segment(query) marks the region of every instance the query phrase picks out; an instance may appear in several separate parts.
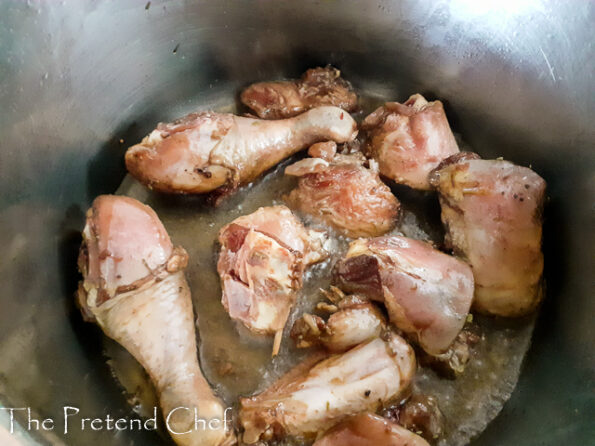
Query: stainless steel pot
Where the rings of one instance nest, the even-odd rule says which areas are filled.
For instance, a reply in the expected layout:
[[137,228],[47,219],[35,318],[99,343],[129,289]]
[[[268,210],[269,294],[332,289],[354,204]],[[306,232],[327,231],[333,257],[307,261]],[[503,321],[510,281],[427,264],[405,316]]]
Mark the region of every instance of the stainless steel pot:
[[[124,175],[123,151],[165,117],[176,116],[176,107],[190,100],[206,105],[252,81],[298,74],[309,66],[331,63],[341,68],[346,78],[367,92],[402,99],[417,91],[445,99],[453,127],[481,154],[529,164],[548,181],[550,198],[546,211],[545,245],[548,292],[519,386],[500,416],[474,444],[489,445],[522,445],[587,444],[595,438],[593,299],[593,247],[595,168],[593,118],[595,107],[594,3],[586,0],[318,1],[72,1],[53,2],[4,0],[0,4],[0,240],[4,250],[0,263],[0,402],[7,407],[30,407],[40,417],[61,417],[64,405],[76,406],[89,415],[128,415],[129,407],[102,356],[99,330],[82,322],[71,299],[77,280],[75,260],[84,211],[96,194],[114,191]],[[74,444],[160,444],[168,441],[150,433],[74,431],[64,435],[60,429],[33,436],[44,442]]]

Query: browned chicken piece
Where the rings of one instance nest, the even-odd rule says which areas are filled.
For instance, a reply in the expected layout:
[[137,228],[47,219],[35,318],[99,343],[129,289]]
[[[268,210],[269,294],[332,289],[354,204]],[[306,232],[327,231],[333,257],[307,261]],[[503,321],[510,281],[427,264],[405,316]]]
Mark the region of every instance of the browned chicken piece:
[[356,123],[346,111],[336,107],[326,106],[312,109],[296,117],[275,121],[270,121],[237,116],[232,114],[208,112],[194,113],[172,123],[162,123],[138,144],[129,148],[125,157],[127,169],[139,181],[152,189],[170,193],[206,193],[222,187],[231,189],[251,181],[284,159],[316,142],[331,140],[338,142],[346,142],[354,139],[357,133]]
[[325,355],[320,353],[294,368],[261,394],[240,400],[240,422],[244,430],[243,441],[248,444],[289,436],[313,439],[316,435],[348,417],[364,411],[374,411],[399,397],[409,385],[415,372],[415,357],[412,349],[401,337],[388,332],[383,339],[377,338],[360,345],[344,353],[331,356],[321,360]]
[[183,248],[174,248],[164,227],[152,209],[133,199],[126,197],[105,195],[97,198],[88,212],[79,259],[79,268],[83,275],[77,298],[85,319],[98,323],[106,335],[118,342],[138,360],[147,372],[157,389],[164,418],[169,417],[168,422],[172,436],[178,445],[207,446],[230,445],[236,441],[230,426],[220,422],[217,429],[194,428],[195,409],[198,417],[206,420],[227,418],[220,400],[213,394],[198,365],[194,319],[190,291],[183,272],[187,263],[187,255]]
[[367,412],[356,415],[340,423],[331,429],[313,444],[313,446],[430,446],[423,438],[408,430],[382,417]]
[[[290,206],[324,221],[349,237],[369,237],[383,235],[395,227],[400,208],[400,204],[389,188],[381,180],[373,161],[371,168],[365,167],[366,159],[360,154],[347,155],[335,154],[331,160],[320,158],[306,158],[286,167],[285,174],[299,177],[298,186],[285,198]],[[332,150],[327,148],[326,152],[320,154],[328,158]],[[318,152],[324,148],[319,146],[309,152]]]
[[380,336],[386,325],[384,317],[380,311],[373,303],[354,296],[350,296],[340,301],[338,305],[331,309],[332,313],[326,322],[321,317],[306,313],[294,322],[290,336],[295,340],[297,348],[307,348],[313,346],[322,346],[331,351],[337,352],[344,351],[366,341]]
[[429,190],[428,174],[444,159],[460,151],[452,133],[441,102],[437,101],[429,102],[419,94],[414,94],[404,103],[388,102],[365,118],[361,127],[367,137],[367,151],[379,164],[380,173],[396,182],[416,189]]
[[414,394],[404,402],[393,408],[383,411],[383,415],[390,420],[419,435],[429,441],[434,442],[439,439],[443,432],[444,418],[438,406],[436,399],[432,396],[420,394]]
[[453,249],[455,254],[462,257],[471,265],[475,279],[475,291],[474,308],[483,313],[508,317],[522,316],[532,312],[542,299],[543,254],[541,249],[542,231],[542,213],[546,184],[542,178],[529,168],[518,166],[507,161],[474,159],[472,155],[465,154],[445,161],[431,176],[431,181],[440,194],[441,216],[446,229],[446,243]]
[[346,256],[335,265],[333,274],[335,283],[346,292],[361,294],[384,303],[387,309],[391,322],[418,342],[425,351],[435,355],[446,351],[464,325],[473,297],[473,277],[470,267],[460,260],[436,250],[428,243],[400,236],[386,236],[370,239],[359,239],[351,243]]
[[444,377],[454,379],[461,375],[465,369],[472,356],[474,346],[479,342],[481,338],[478,332],[478,326],[471,324],[466,324],[449,347],[444,353],[436,355],[430,355],[422,351],[418,354],[418,358],[421,365],[429,366]]
[[297,291],[302,287],[302,277],[306,266],[319,261],[328,256],[323,247],[324,237],[322,233],[306,229],[286,206],[273,206],[258,209],[255,213],[240,217],[221,229],[219,236],[221,250],[217,266],[222,286],[222,303],[232,319],[240,321],[250,330],[259,334],[270,335],[275,334],[273,354],[278,352],[283,329],[297,296]]
[[326,161],[331,162],[334,158],[337,152],[337,144],[333,141],[326,141],[313,144],[308,150],[308,155],[313,158],[320,158]]
[[280,119],[295,116],[314,107],[329,105],[339,107],[349,112],[354,111],[357,105],[357,96],[348,82],[340,77],[340,71],[335,68],[328,66],[327,67],[310,69],[299,80],[268,82],[264,82],[252,84],[241,93],[241,101],[261,118],[266,119]]

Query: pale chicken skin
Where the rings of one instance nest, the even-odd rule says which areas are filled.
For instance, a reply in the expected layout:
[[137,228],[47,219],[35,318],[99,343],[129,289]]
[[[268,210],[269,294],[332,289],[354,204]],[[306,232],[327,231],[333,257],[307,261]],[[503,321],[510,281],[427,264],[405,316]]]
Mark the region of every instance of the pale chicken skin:
[[475,279],[475,291],[474,308],[481,312],[499,316],[512,317],[525,315],[533,311],[542,299],[542,277],[544,260],[541,247],[542,235],[542,210],[545,194],[546,183],[539,175],[530,169],[502,160],[482,160],[467,154],[447,160],[431,175],[431,182],[439,192],[441,207],[441,217],[446,229],[446,241],[456,254],[464,258],[471,265]]
[[347,292],[360,293],[369,298],[383,302],[387,309],[391,322],[417,342],[427,352],[434,355],[445,352],[463,327],[472,302],[474,285],[472,272],[467,263],[434,249],[429,243],[400,236],[385,236],[371,239],[359,239],[351,243],[346,256],[336,264],[333,272],[335,285]]
[[299,177],[298,186],[285,198],[290,206],[325,222],[349,237],[369,237],[382,235],[395,228],[399,214],[400,204],[389,188],[381,180],[374,162],[371,167],[365,167],[366,160],[361,154],[347,155],[335,154],[330,158],[331,149],[322,154],[331,160],[316,157],[303,159],[286,168],[285,174]]
[[367,138],[366,146],[369,153],[379,164],[380,173],[400,184],[404,184],[416,189],[429,190],[428,174],[444,159],[460,151],[453,135],[446,117],[442,103],[438,101],[428,102],[422,95],[414,94],[404,103],[388,102],[365,118],[361,127]]
[[342,78],[339,70],[332,67],[309,69],[300,80],[264,82],[252,84],[243,91],[240,98],[242,102],[261,118],[266,119],[280,119],[295,116],[311,108],[326,105],[339,107],[349,112],[354,111],[357,106],[357,96],[349,83]]
[[183,271],[187,263],[187,255],[183,248],[174,248],[165,229],[152,209],[131,198],[105,195],[97,198],[88,212],[79,261],[79,268],[83,275],[77,298],[85,319],[95,321],[103,330],[105,334],[119,343],[137,359],[148,373],[157,391],[164,419],[169,416],[170,433],[177,444],[192,446],[218,446],[235,444],[235,438],[231,425],[225,426],[221,423],[219,429],[193,429],[195,408],[199,417],[207,420],[216,419],[223,420],[225,416],[221,401],[214,395],[203,375],[198,364],[194,318],[190,293]]
[[[331,305],[319,305],[319,309],[326,309],[331,313],[326,322],[322,317],[306,313],[295,321],[291,331],[291,336],[294,340],[298,348],[306,348],[314,346],[321,346],[332,352],[338,352],[345,351],[357,345],[380,336],[386,328],[386,322],[382,313],[375,304],[355,295],[349,296],[343,295]],[[337,290],[332,288],[327,294],[337,294]]]
[[313,446],[429,446],[426,440],[412,432],[382,417],[376,415],[372,413],[366,412],[349,418],[331,429],[313,444]]
[[277,353],[284,326],[302,285],[302,277],[306,267],[325,258],[327,254],[323,246],[325,239],[322,233],[306,229],[286,206],[272,206],[258,209],[255,213],[240,217],[221,229],[219,236],[221,247],[217,268],[221,280],[222,290],[222,303],[232,319],[240,321],[253,332],[266,335],[276,334],[273,353]]
[[357,134],[356,123],[347,112],[337,107],[327,106],[312,109],[298,116],[284,120],[270,121],[237,116],[232,114],[208,112],[194,113],[172,123],[162,123],[138,144],[129,148],[125,154],[126,167],[135,178],[150,188],[161,192],[194,194],[207,193],[223,187],[231,189],[251,181],[284,159],[316,142],[329,140],[344,142],[353,140]]
[[282,377],[268,389],[254,397],[241,399],[239,417],[244,430],[243,441],[248,444],[289,436],[310,439],[348,417],[364,411],[375,411],[385,404],[398,398],[409,385],[415,372],[415,356],[411,347],[400,337],[388,332],[383,338],[377,338],[362,344],[344,353],[328,357],[324,354],[315,354]]

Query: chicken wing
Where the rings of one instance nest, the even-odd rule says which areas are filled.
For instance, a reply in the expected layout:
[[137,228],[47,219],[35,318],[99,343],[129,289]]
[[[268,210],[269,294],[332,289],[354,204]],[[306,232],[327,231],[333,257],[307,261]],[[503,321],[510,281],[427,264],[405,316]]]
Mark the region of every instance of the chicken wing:
[[333,352],[345,351],[357,345],[379,336],[386,327],[386,321],[380,310],[372,303],[357,296],[347,296],[335,305],[325,305],[324,308],[329,309],[332,313],[326,322],[321,317],[306,313],[295,321],[291,331],[291,337],[295,340],[297,348],[306,348],[320,345]]
[[367,149],[372,157],[378,162],[381,174],[399,183],[418,189],[429,190],[428,174],[444,159],[460,151],[453,135],[440,101],[429,102],[419,94],[414,94],[404,103],[388,102],[365,118],[362,124],[362,128],[367,136]]
[[470,267],[465,263],[435,249],[428,243],[399,236],[386,236],[370,239],[359,239],[351,243],[345,258],[336,264],[333,273],[335,283],[346,292],[360,293],[370,298],[384,302],[391,321],[400,329],[415,339],[425,351],[431,354],[438,354],[446,351],[464,325],[473,297],[473,277]]
[[430,446],[423,438],[408,430],[382,417],[367,412],[351,417],[332,428],[322,437],[315,442],[312,446]]
[[263,440],[288,436],[312,438],[319,432],[327,429],[349,416],[368,410],[373,411],[399,396],[410,383],[415,371],[415,357],[412,349],[401,337],[388,332],[383,338],[377,338],[354,348],[344,353],[331,356],[325,359],[319,354],[299,365],[281,378],[267,390],[253,397],[240,399],[240,422],[244,429],[243,441],[248,444]]
[[194,429],[195,410],[199,418],[224,420],[224,409],[219,399],[213,394],[198,365],[194,319],[190,292],[183,271],[187,263],[187,255],[183,248],[174,248],[165,229],[152,209],[131,198],[105,195],[97,198],[88,213],[79,260],[79,267],[83,275],[77,298],[86,319],[95,321],[109,337],[114,339],[130,352],[143,366],[151,378],[159,395],[161,407],[175,442],[181,445],[204,446],[230,445],[234,442],[233,432],[219,422],[219,429]]
[[291,117],[317,106],[328,105],[339,107],[349,112],[354,111],[357,105],[357,96],[349,83],[340,77],[340,70],[328,66],[324,68],[316,68],[308,70],[299,80],[256,83],[251,85],[241,93],[241,101],[261,118],[266,119],[279,119]]
[[357,134],[356,123],[346,111],[336,107],[327,106],[312,109],[298,116],[283,120],[269,121],[213,112],[193,113],[173,123],[161,124],[138,144],[129,148],[125,157],[127,169],[137,179],[151,189],[172,193],[207,193],[223,186],[231,189],[251,181],[284,159],[316,142],[330,140],[344,142],[352,140]]
[[302,283],[302,277],[306,266],[321,260],[327,255],[323,247],[324,238],[322,233],[306,229],[286,206],[273,206],[259,209],[252,214],[240,217],[221,229],[219,236],[221,250],[217,266],[222,286],[222,303],[232,319],[241,321],[247,328],[259,334],[276,335],[272,354],[277,354],[283,329]]
[[286,198],[290,206],[324,221],[350,237],[379,236],[393,229],[396,225],[400,204],[389,188],[381,181],[374,162],[370,168],[364,167],[365,159],[360,153],[352,155],[334,155],[331,161],[320,158],[308,158],[301,160],[286,168],[285,174],[299,177],[298,185]]
[[431,181],[440,194],[441,216],[446,229],[446,241],[456,254],[466,259],[472,268],[476,283],[474,306],[478,311],[495,315],[512,317],[525,315],[534,310],[542,298],[543,255],[541,250],[542,228],[542,212],[546,183],[540,176],[530,169],[501,160],[482,160],[470,155],[460,155],[445,161],[431,174]]

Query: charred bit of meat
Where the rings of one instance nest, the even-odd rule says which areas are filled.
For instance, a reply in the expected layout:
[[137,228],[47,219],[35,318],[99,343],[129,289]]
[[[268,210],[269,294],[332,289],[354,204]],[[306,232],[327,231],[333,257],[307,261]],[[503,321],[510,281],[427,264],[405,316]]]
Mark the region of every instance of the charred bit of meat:
[[434,397],[420,394],[414,394],[401,404],[388,409],[382,412],[386,418],[421,436],[430,442],[436,442],[441,436],[443,432],[444,419],[442,414]]

